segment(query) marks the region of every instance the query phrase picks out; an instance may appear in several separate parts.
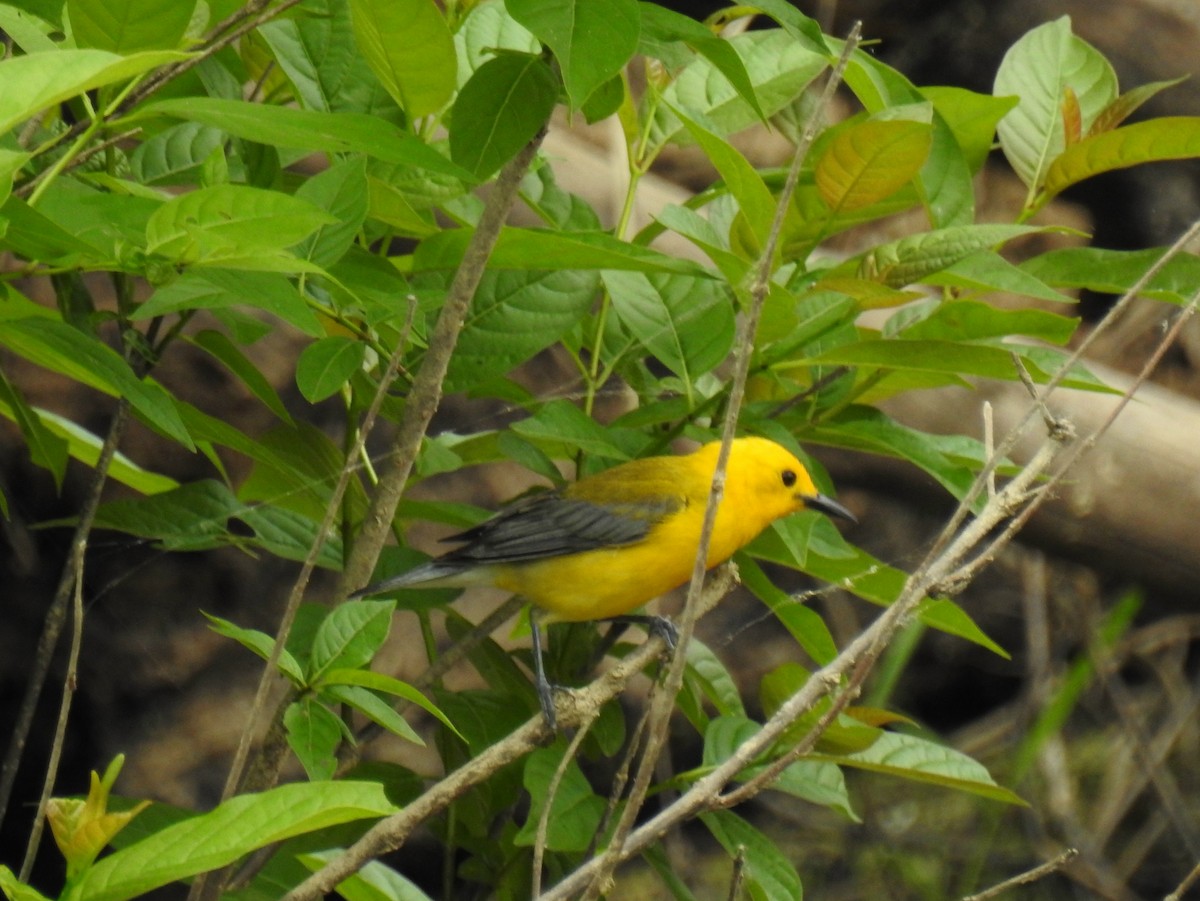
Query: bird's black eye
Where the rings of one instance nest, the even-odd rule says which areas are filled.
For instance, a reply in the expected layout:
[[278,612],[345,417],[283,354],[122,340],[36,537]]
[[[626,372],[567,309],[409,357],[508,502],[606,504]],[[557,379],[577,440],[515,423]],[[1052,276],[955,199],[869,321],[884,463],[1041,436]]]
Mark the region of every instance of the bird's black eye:
[[781,474],[781,478],[784,485],[790,488],[796,483],[797,477],[796,473],[791,470],[784,470]]

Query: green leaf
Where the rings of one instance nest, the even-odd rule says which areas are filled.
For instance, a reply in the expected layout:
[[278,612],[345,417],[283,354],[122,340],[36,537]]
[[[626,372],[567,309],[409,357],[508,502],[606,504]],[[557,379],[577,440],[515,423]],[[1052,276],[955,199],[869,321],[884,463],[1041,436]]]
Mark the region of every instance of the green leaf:
[[711,649],[698,639],[693,638],[687,646],[687,676],[714,705],[720,715],[746,715],[738,687],[732,676]]
[[742,92],[733,86],[723,73],[727,66],[718,67],[707,58],[698,59],[687,66],[663,92],[664,105],[660,106],[651,125],[646,154],[653,157],[668,141],[675,139],[684,126],[669,108],[682,109],[690,115],[711,124],[718,134],[730,134],[752,126],[764,115],[772,116],[793,102],[802,92],[828,65],[826,57],[808,48],[781,29],[771,29],[739,35],[727,42],[739,56],[748,74],[758,101],[757,107],[747,103]]
[[604,283],[610,294],[613,311],[629,333],[651,354],[682,379],[689,388],[699,376],[717,366],[727,355],[733,343],[735,327],[732,303],[727,293],[714,281],[683,276],[611,271],[603,274]]
[[1011,655],[1000,645],[987,635],[959,605],[947,598],[926,598],[920,606],[918,614],[921,622],[938,630],[959,637],[986,648],[1004,659],[1011,659]]
[[[214,632],[237,642],[264,660],[269,659],[275,641],[273,637],[261,631],[238,626],[230,621],[202,611]],[[279,661],[279,670],[297,687],[303,687],[305,683],[300,665],[294,655],[283,648]]]
[[332,779],[337,767],[336,752],[344,734],[345,724],[321,702],[310,696],[288,705],[283,718],[288,744],[302,765],[309,780],[314,782]]
[[16,125],[53,105],[93,89],[134,77],[157,67],[189,58],[190,54],[165,51],[150,51],[123,56],[97,49],[58,49],[51,53],[37,53],[13,57],[0,61],[0,83],[6,86],[0,97],[0,133],[8,132]]
[[[11,40],[14,46],[21,48],[26,54],[30,54],[57,50],[60,45],[52,38],[61,35],[61,28],[27,10],[22,9],[15,5],[3,4],[0,8],[0,28]],[[37,10],[38,15],[47,16],[51,15],[51,10]]]
[[929,154],[932,138],[930,125],[921,122],[901,120],[885,121],[867,120],[838,131],[816,164],[815,183],[825,202],[834,213],[858,210],[882,201],[895,193],[917,176]]
[[[587,850],[595,837],[606,807],[605,800],[594,793],[576,760],[571,759],[552,798],[545,847],[554,852],[581,852]],[[530,795],[531,802],[528,817],[512,841],[519,847],[531,847],[536,839],[538,824],[547,803],[550,785],[562,760],[565,746],[561,739],[556,746],[533,751],[524,763],[524,784]]]
[[239,795],[208,812],[167,827],[149,837],[99,860],[63,895],[64,901],[126,901],[175,881],[226,866],[251,851],[291,837],[350,822],[389,815],[396,811],[379,782],[332,782],[288,784],[265,792]]
[[996,784],[985,768],[975,760],[951,748],[914,736],[884,731],[868,748],[848,755],[835,755],[812,754],[812,759],[824,759],[835,763],[962,791],[1001,802],[1026,806],[1024,801],[1012,791]]
[[305,181],[297,190],[294,196],[328,212],[336,220],[331,224],[322,226],[314,233],[308,236],[296,249],[299,255],[323,267],[329,267],[341,259],[353,243],[367,216],[368,204],[365,158],[357,157],[338,162]]
[[105,0],[66,0],[65,9],[71,24],[71,32],[77,46],[95,48],[125,55],[141,51],[175,49],[181,42],[194,13],[197,0],[125,0],[116,4]]
[[195,179],[206,158],[224,145],[225,136],[221,130],[201,123],[185,122],[160,131],[137,146],[129,160],[133,175],[141,184],[176,184]]
[[452,109],[449,142],[451,158],[480,180],[488,178],[532,140],[548,120],[557,100],[557,82],[548,65],[537,56],[507,52],[482,65],[461,89]]
[[222,333],[213,330],[204,329],[189,337],[190,341],[207,352],[220,362],[244,383],[251,393],[278,417],[286,422],[291,422],[291,418],[274,388],[266,378],[229,338]]
[[447,391],[458,391],[482,385],[492,379],[505,374],[559,340],[588,313],[595,299],[599,279],[594,272],[569,269],[546,271],[505,271],[488,268],[477,289],[449,366],[446,381]]
[[108,346],[63,322],[37,317],[6,321],[0,332],[0,343],[27,360],[113,396],[126,398],[136,413],[149,425],[191,450],[194,446],[170,395],[155,383],[137,378],[126,362]]
[[1065,344],[1074,333],[1078,320],[1034,308],[1002,309],[974,300],[949,300],[934,303],[926,316],[896,330],[895,334],[903,335],[904,339],[970,341],[1019,335],[1038,338],[1059,345]]
[[182,263],[204,262],[252,255],[259,252],[283,249],[297,243],[324,225],[331,225],[338,222],[333,216],[308,202],[282,193],[240,185],[229,184],[197,189],[166,202],[151,216],[146,228],[147,251]]
[[306,347],[298,359],[296,369],[296,382],[301,392],[310,403],[316,403],[339,391],[355,373],[361,369],[365,359],[366,347],[362,342],[343,336],[332,336],[317,340]]
[[[547,260],[554,260],[557,269],[609,269],[648,272],[671,272],[686,275],[714,277],[713,273],[696,263],[623,241],[605,232],[560,232],[548,230],[505,227],[489,260],[489,269],[545,270]],[[414,253],[412,267],[414,272],[457,269],[472,233],[466,229],[447,229],[422,242]]]
[[186,272],[179,278],[161,287],[135,310],[132,317],[135,321],[153,318],[167,314],[200,309],[218,310],[231,307],[243,307],[268,313],[294,326],[306,335],[317,337],[326,334],[320,321],[293,284],[284,275],[264,272],[238,272],[219,269]]
[[493,57],[497,51],[507,50],[536,55],[541,51],[541,44],[527,29],[513,18],[503,2],[484,2],[475,4],[465,20],[454,34],[458,65],[457,83],[460,88],[482,64]]
[[922,96],[932,102],[935,110],[949,128],[961,150],[971,173],[979,173],[994,145],[997,125],[1002,118],[1018,104],[1019,97],[998,97],[949,86],[926,86],[918,89]]
[[753,233],[757,244],[756,251],[764,245],[775,215],[776,201],[759,173],[738,150],[715,133],[680,110],[674,109],[674,113],[684,124],[690,135],[716,169],[724,181],[725,189],[733,196]]
[[[246,543],[254,543],[276,556],[298,562],[305,561],[318,535],[318,522],[295,511],[265,503],[260,503],[243,508],[236,517],[251,528],[254,534],[253,539],[245,539]],[[319,566],[335,571],[341,568],[344,561],[341,537],[336,534],[321,535],[322,544],[316,562]]]
[[1058,303],[1075,303],[1075,298],[1056,291],[1021,267],[1015,265],[994,251],[981,251],[963,258],[951,266],[924,279],[925,284],[942,285],[971,291],[992,292],[1005,292]]
[[[66,441],[70,456],[93,468],[98,461],[103,441],[100,437],[71,421],[52,412],[38,408],[33,408],[34,412],[52,434]],[[146,470],[138,466],[118,450],[110,465],[109,477],[117,482],[144,494],[154,494],[169,490],[178,486],[178,482],[166,476]],[[4,403],[0,402],[0,413],[12,419],[14,414]]]
[[68,230],[29,205],[19,197],[10,195],[0,209],[0,245],[30,260],[46,262],[56,262],[61,265],[74,266],[83,261],[108,261],[101,250]]
[[373,73],[370,65],[355,43],[351,6],[341,0],[307,0],[304,5],[304,14],[292,17],[280,17],[259,27],[257,31],[269,45],[276,61],[287,77],[300,104],[307,109],[330,112],[351,112],[376,114],[394,121],[401,119],[395,103]]
[[308,684],[318,684],[328,670],[343,668],[359,668],[367,665],[384,642],[390,629],[395,603],[390,601],[357,601],[336,607],[322,623],[314,639]]
[[578,450],[608,459],[627,460],[630,456],[614,443],[607,431],[573,404],[565,400],[556,400],[548,403],[532,417],[513,423],[512,431],[535,442],[545,442],[555,449],[550,455],[562,458],[571,457]]
[[7,408],[4,413],[17,424],[32,462],[48,470],[54,478],[56,491],[61,492],[62,485],[69,454],[68,442],[57,435],[45,425],[37,414],[7,377],[0,370],[0,408]]
[[350,706],[383,728],[401,738],[423,747],[425,743],[401,715],[384,701],[368,689],[351,685],[329,685],[322,690],[322,695]]
[[349,112],[326,112],[207,97],[188,97],[163,100],[140,107],[124,121],[132,123],[164,116],[212,125],[233,136],[275,147],[312,152],[339,153],[360,152],[385,162],[400,164],[471,181],[471,175],[419,139],[403,133],[394,125],[379,117]]
[[683,42],[705,58],[724,76],[740,98],[765,122],[766,117],[761,108],[745,64],[729,42],[715,35],[709,28],[689,17],[654,3],[641,3],[641,31],[640,38],[644,54],[661,60],[662,54],[656,51],[655,43]]
[[454,92],[456,64],[454,43],[442,12],[432,0],[350,0],[355,38],[363,55],[380,81],[412,120],[439,111]]
[[1039,203],[1043,203],[1070,186],[1099,174],[1144,163],[1200,157],[1200,117],[1177,116],[1157,118],[1089,136],[1069,147],[1053,160],[1045,176],[1044,192],[1039,198]]
[[770,609],[806,653],[820,665],[826,665],[836,657],[838,650],[835,640],[821,616],[804,603],[804,597],[790,595],[774,585],[757,562],[744,555],[738,561],[739,573],[743,584]]
[[[433,901],[433,899],[407,878],[379,861],[371,860],[356,873],[336,885],[337,895],[349,901]],[[342,852],[338,849],[320,852],[310,852],[297,855],[297,859],[315,873]]]
[[832,422],[823,423],[813,437],[821,442],[865,452],[886,455],[911,462],[930,475],[956,498],[963,497],[973,482],[975,473],[984,463],[984,451],[980,442],[961,436],[944,436],[928,434],[900,424],[881,411],[867,406],[855,405],[846,409]]
[[803,897],[802,884],[794,866],[776,843],[731,811],[720,810],[698,815],[700,819],[732,859],[741,855],[744,859],[743,877],[745,889],[754,901],[773,901],[784,898],[799,899]]
[[411,685],[388,675],[361,669],[335,669],[325,672],[321,683],[326,686],[336,685],[357,686],[376,692],[386,693],[413,703],[419,706],[439,720],[448,728],[457,734],[455,727],[442,711],[419,690]]
[[[1065,288],[1078,288],[1121,295],[1129,290],[1164,253],[1163,247],[1136,251],[1124,251],[1090,247],[1079,247],[1051,251],[1022,263],[1021,268],[1043,282]],[[1142,291],[1145,296],[1177,303],[1185,303],[1200,284],[1200,257],[1189,253],[1182,253],[1175,256],[1162,268]]]
[[226,524],[229,517],[241,511],[244,506],[223,483],[209,479],[190,483],[144,498],[114,500],[101,504],[96,515],[96,526],[160,541],[168,547],[187,549],[209,548],[224,542],[228,535]]
[[1186,80],[1186,75],[1175,79],[1154,82],[1141,85],[1123,94],[1112,101],[1097,117],[1088,131],[1089,136],[1095,135],[1116,128],[1141,106],[1160,92]]
[[561,0],[557,2],[542,0],[506,0],[506,7],[511,15],[551,49],[559,65],[572,110],[577,110],[598,87],[618,73],[632,57],[637,48],[640,28],[640,9],[636,0]]
[[830,275],[843,272],[854,272],[862,277],[876,280],[893,287],[901,287],[919,281],[977,252],[994,248],[1020,236],[1046,230],[1033,226],[998,224],[958,226],[918,233],[874,248],[866,253],[831,270]]
[[48,897],[43,895],[30,886],[18,880],[17,876],[6,865],[0,865],[0,889],[9,901],[52,901]]
[[1101,53],[1071,33],[1070,18],[1065,16],[1032,29],[1008,49],[998,69],[993,88],[995,96],[1014,95],[1020,98],[1019,105],[999,122],[998,131],[1001,147],[1010,164],[1032,193],[1040,190],[1052,163],[1068,147],[1063,118],[1063,104],[1069,90],[1078,101],[1083,133],[1087,133],[1093,122],[1117,97],[1117,78],[1111,66]]

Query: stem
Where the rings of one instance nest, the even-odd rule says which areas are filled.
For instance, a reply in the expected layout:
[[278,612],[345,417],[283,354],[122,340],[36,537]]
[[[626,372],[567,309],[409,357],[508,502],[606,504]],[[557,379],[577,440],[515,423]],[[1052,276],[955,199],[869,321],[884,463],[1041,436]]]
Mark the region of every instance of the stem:
[[378,488],[336,587],[336,596],[343,599],[351,590],[366,584],[385,541],[427,428],[439,403],[449,362],[473,297],[504,222],[516,198],[520,182],[533,160],[545,133],[545,128],[501,170],[479,223],[472,235],[429,340],[429,347],[415,376],[387,466],[381,473]]
[[0,820],[4,819],[13,789],[17,772],[32,725],[34,714],[51,665],[53,654],[65,622],[67,605],[77,578],[75,562],[82,559],[111,464],[129,418],[129,402],[123,398],[118,401],[95,467],[92,483],[85,498],[72,539],[70,559],[64,569],[43,626],[32,667],[4,761],[0,769]]

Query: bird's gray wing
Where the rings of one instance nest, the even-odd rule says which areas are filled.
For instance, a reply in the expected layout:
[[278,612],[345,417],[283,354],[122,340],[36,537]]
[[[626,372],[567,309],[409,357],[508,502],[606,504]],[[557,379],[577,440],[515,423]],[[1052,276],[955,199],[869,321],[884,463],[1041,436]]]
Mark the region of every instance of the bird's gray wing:
[[684,505],[682,498],[668,497],[648,502],[605,503],[566,497],[556,491],[525,498],[504,509],[481,525],[444,540],[466,544],[437,559],[444,563],[476,564],[520,562],[570,554],[595,549],[633,544],[645,538],[652,526]]

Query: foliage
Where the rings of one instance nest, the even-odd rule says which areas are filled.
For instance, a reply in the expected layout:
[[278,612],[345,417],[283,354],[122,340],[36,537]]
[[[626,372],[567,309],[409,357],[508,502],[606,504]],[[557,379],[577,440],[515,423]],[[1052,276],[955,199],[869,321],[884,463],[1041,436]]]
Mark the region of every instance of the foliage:
[[[615,226],[558,184],[549,159],[524,173],[519,194],[538,225],[503,227],[474,294],[445,375],[444,390],[500,401],[519,414],[512,426],[425,436],[413,478],[506,459],[556,479],[555,460],[573,460],[583,472],[664,449],[673,438],[712,439],[731,398],[724,363],[733,351],[749,354],[750,377],[739,429],[777,439],[894,456],[921,469],[962,498],[988,453],[977,442],[904,429],[874,406],[894,394],[985,379],[1047,381],[1065,365],[1074,322],[1065,288],[1123,289],[1157,256],[1066,249],[1015,262],[1000,251],[1041,230],[1026,221],[1064,188],[1112,168],[1200,154],[1200,118],[1120,123],[1164,83],[1119,94],[1110,64],[1059,20],[1036,29],[1009,50],[991,95],[915,84],[864,52],[852,52],[844,76],[860,111],[817,133],[778,225],[775,208],[785,173],[756,170],[728,137],[764,123],[798,139],[841,45],[783,2],[756,4],[777,27],[729,38],[661,7],[632,0],[512,1],[317,0],[239,7],[230,0],[212,2],[72,0],[0,7],[14,52],[0,63],[0,247],[8,260],[0,287],[0,345],[14,358],[115,399],[164,441],[210,460],[212,477],[183,484],[120,455],[97,474],[131,490],[103,504],[85,527],[119,530],[181,553],[223,546],[300,561],[318,543],[317,565],[339,569],[372,500],[374,466],[358,465],[329,530],[321,522],[392,351],[401,349],[400,387],[384,399],[385,418],[405,416],[416,373],[434,352],[438,315],[487,208],[477,192],[541,131],[551,114],[618,121],[630,161],[627,200]],[[65,899],[124,898],[234,862],[260,846],[306,833],[313,843],[283,847],[258,877],[264,893],[295,884],[345,838],[328,827],[394,811],[379,785],[337,779],[338,755],[366,721],[420,742],[393,699],[412,701],[438,720],[437,745],[447,770],[496,743],[537,709],[525,673],[510,654],[486,639],[466,651],[488,690],[430,694],[370,668],[397,610],[426,626],[447,595],[409,593],[393,601],[304,608],[276,661],[294,691],[281,723],[311,782],[238,795],[207,814],[166,816],[116,838],[122,849],[96,861],[73,856]],[[570,872],[604,838],[605,804],[561,739],[470,791],[429,824],[462,858],[455,878],[525,894],[535,844],[552,876]],[[855,817],[843,768],[865,769],[1016,803],[977,763],[925,735],[887,730],[881,712],[850,709],[835,717],[815,751],[784,768],[773,789]],[[755,560],[786,566],[885,606],[899,596],[906,576],[846,542],[825,519],[805,513],[772,527],[742,560],[747,583],[817,665],[839,651],[822,619],[775,588]],[[703,741],[704,761],[681,784],[728,758],[756,730],[719,656],[694,643],[679,707]],[[153,367],[188,342],[231,372],[276,421],[266,434],[248,435],[156,381]],[[62,486],[70,459],[95,468],[106,439],[26,399],[20,381],[0,371],[0,411],[19,429],[30,457]],[[736,810],[710,810],[700,820],[731,855],[741,854],[751,897],[798,897],[802,873]],[[669,143],[694,145],[719,173],[715,185],[635,231],[630,220],[640,181]],[[332,437],[312,427],[305,403],[285,401],[255,360],[256,341],[281,329],[305,344],[294,361],[297,392],[310,405],[333,399],[345,409],[346,433]],[[995,139],[1029,192],[1019,223],[977,224],[973,183]],[[838,260],[823,248],[829,238],[910,210],[924,216],[921,230]],[[570,398],[532,394],[510,377],[517,367],[551,348],[570,363],[576,383]],[[375,862],[343,884],[344,897],[423,898],[401,875]],[[749,347],[735,348],[738,320],[754,304],[754,265],[777,233],[760,325]],[[926,624],[1000,650],[946,597],[921,608]],[[582,750],[585,761],[616,753],[626,737],[622,713],[608,706]],[[1151,290],[1177,303],[1197,285],[1196,260],[1187,256],[1159,274]],[[761,691],[768,713],[806,681],[807,671],[788,667],[767,675]],[[463,524],[481,515],[452,503],[402,505],[401,514]],[[270,660],[275,638],[210,616],[216,630]],[[555,655],[558,681],[570,683],[591,651],[583,635]],[[629,411],[601,425],[596,401],[617,381],[635,398]],[[744,776],[782,758],[823,715],[818,706]],[[696,252],[672,257],[651,244],[666,231],[686,240]],[[10,898],[39,897],[6,869],[0,886]],[[248,458],[250,476],[232,482],[222,455]],[[53,286],[54,307],[29,299],[40,281]],[[1104,389],[1077,366],[1066,384]],[[416,558],[408,552],[381,564],[381,574]],[[993,300],[1000,292],[1026,299],[1014,308]],[[550,803],[549,831],[538,837],[538,818]],[[510,814],[527,793],[527,817]]]

